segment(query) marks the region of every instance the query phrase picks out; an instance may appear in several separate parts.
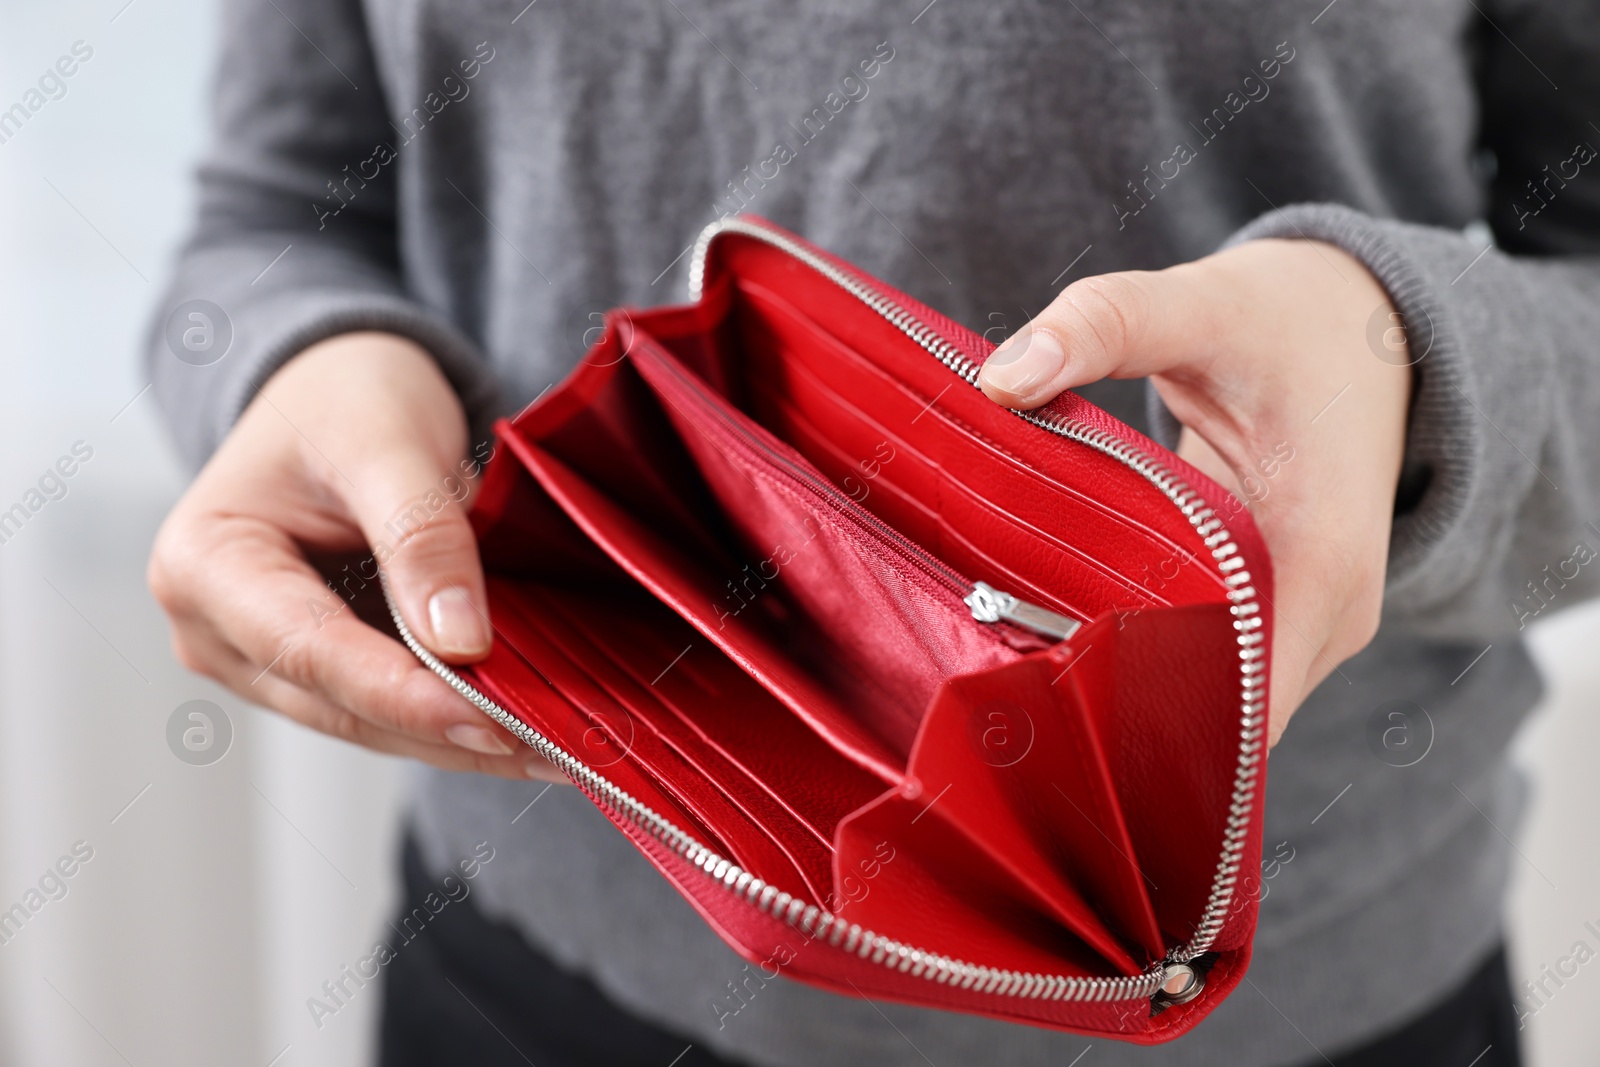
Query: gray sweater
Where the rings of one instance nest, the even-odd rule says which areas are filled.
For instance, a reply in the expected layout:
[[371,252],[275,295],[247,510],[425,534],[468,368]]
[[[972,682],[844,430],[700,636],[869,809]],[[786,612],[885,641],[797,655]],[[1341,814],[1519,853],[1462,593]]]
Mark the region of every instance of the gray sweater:
[[[235,0],[225,18],[215,141],[201,172],[201,214],[159,317],[188,298],[219,304],[233,326],[226,357],[204,368],[174,357],[158,328],[149,355],[158,393],[185,454],[202,462],[273,368],[313,340],[357,328],[410,335],[434,352],[482,428],[570,370],[596,311],[682,299],[687,245],[708,220],[742,207],[770,217],[994,338],[1017,326],[1077,276],[1184,262],[1248,236],[1310,236],[1338,243],[1369,265],[1404,312],[1420,363],[1381,636],[1310,697],[1271,756],[1260,925],[1251,979],[1178,1046],[1147,1050],[1098,1041],[1088,1064],[1266,1064],[1318,1059],[1389,1029],[1447,993],[1496,940],[1520,800],[1505,750],[1541,684],[1519,637],[1523,625],[1592,593],[1600,575],[1600,469],[1589,437],[1600,413],[1600,164],[1600,16],[1578,0],[1410,0],[1174,3],[1170,0],[716,3],[705,0],[398,0]],[[426,855],[440,869],[485,839],[498,851],[478,882],[481,905],[629,1007],[703,1045],[761,1064],[1069,1064],[1089,1042],[1065,1034],[835,996],[779,979],[732,999],[746,968],[576,791],[509,782],[419,770],[413,812]],[[1126,419],[1144,424],[1139,383],[1103,383],[1084,392]],[[371,950],[352,930],[351,957]]]

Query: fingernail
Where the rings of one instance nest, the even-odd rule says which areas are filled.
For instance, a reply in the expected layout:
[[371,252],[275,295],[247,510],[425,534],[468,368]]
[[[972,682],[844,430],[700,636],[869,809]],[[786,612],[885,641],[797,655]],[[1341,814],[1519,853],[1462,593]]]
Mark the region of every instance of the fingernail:
[[513,750],[492,731],[485,727],[471,724],[455,724],[446,729],[445,736],[450,742],[465,749],[488,755],[509,755]]
[[428,603],[429,618],[437,651],[467,655],[481,653],[490,644],[486,619],[473,604],[464,590],[457,588],[449,588],[434,594]]
[[980,375],[983,384],[1018,397],[1024,397],[1038,386],[1054,378],[1065,367],[1066,357],[1058,340],[1049,332],[1026,327],[997,349],[983,365]]

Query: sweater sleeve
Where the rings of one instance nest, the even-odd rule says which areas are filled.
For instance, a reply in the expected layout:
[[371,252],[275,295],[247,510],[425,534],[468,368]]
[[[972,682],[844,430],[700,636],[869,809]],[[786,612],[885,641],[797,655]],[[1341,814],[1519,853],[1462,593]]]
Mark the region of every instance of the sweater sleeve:
[[1600,131],[1589,119],[1600,117],[1600,21],[1580,3],[1516,3],[1484,16],[1482,86],[1483,143],[1496,160],[1487,213],[1496,243],[1489,249],[1460,232],[1375,217],[1333,204],[1295,205],[1255,220],[1228,243],[1268,237],[1321,239],[1361,259],[1385,287],[1402,317],[1416,376],[1403,485],[1417,487],[1396,503],[1385,605],[1385,627],[1439,638],[1488,642],[1600,590],[1600,204]]
[[317,340],[352,330],[381,330],[410,337],[432,353],[474,417],[493,406],[494,382],[472,340],[408,293],[399,268],[396,223],[396,160],[384,156],[396,141],[358,0],[235,0],[223,5],[221,50],[215,86],[213,142],[199,170],[199,218],[152,325],[146,355],[156,394],[185,458],[197,465],[207,459],[263,382],[290,357]]

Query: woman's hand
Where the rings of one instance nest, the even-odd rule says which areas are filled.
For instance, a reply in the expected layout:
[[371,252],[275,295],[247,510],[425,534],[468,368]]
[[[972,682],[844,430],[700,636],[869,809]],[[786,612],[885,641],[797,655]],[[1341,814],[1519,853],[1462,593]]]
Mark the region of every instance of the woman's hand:
[[1260,240],[1163,271],[1114,273],[1075,282],[989,359],[979,381],[992,400],[1014,408],[1036,408],[1067,389],[1103,378],[1150,377],[1168,408],[1185,426],[1179,453],[1248,503],[1273,558],[1276,593],[1268,742],[1275,745],[1299,703],[1342,662],[1369,644],[1378,629],[1396,487],[1401,466],[1412,377],[1402,331],[1386,329],[1383,359],[1367,337],[1375,318],[1387,328],[1393,308],[1384,289],[1359,261],[1333,246],[1314,241]]
[[[466,458],[467,425],[454,393],[428,354],[406,339],[379,333],[353,333],[312,345],[273,375],[164,523],[149,562],[148,584],[172,620],[177,657],[189,668],[217,679],[248,701],[272,707],[306,726],[377,750],[416,758],[443,768],[565,782],[561,774],[469,704],[400,644],[362,621],[346,598],[369,597],[377,589],[376,564],[381,564],[412,632],[439,657],[456,663],[481,659],[491,646],[482,572],[464,508],[477,465]],[[308,562],[307,554],[351,556],[352,564],[335,575],[336,593]]]

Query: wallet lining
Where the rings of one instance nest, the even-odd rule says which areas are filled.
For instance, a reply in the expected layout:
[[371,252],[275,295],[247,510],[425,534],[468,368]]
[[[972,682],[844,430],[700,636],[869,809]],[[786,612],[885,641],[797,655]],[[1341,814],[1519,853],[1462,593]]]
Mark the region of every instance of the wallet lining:
[[[848,415],[882,440],[892,436],[823,378],[789,342],[750,359],[763,334],[739,325],[737,309],[717,332],[669,345],[677,355],[697,347],[716,356],[723,394],[642,333],[585,410],[574,416],[570,442],[559,425],[517,447],[526,467],[593,538],[602,502],[618,511],[605,524],[630,514],[643,524],[628,534],[638,544],[652,537],[677,548],[661,558],[701,595],[663,596],[658,577],[641,571],[636,551],[596,538],[617,563],[746,668],[752,648],[793,658],[793,669],[825,679],[840,712],[868,725],[904,762],[929,700],[941,681],[1014,663],[1023,651],[970,618],[952,591],[930,582],[847,517],[859,504],[845,482],[844,500],[825,507],[793,471],[797,466],[836,486],[850,468],[847,453],[816,430],[811,414]],[[868,495],[891,527],[916,529],[916,540],[967,566],[992,565],[1018,591],[1052,603],[1032,581],[996,566],[982,550],[984,517],[1028,535],[1057,566],[1078,571],[1073,583],[1033,562],[1031,571],[1053,586],[1097,587],[1079,602],[1054,603],[1081,618],[1093,618],[1116,606],[1162,606],[1167,600],[1046,533],[983,504],[966,485],[948,480],[924,439],[897,438],[937,486],[931,505],[912,477],[879,471]],[[743,822],[759,831],[814,892],[843,878],[817,872],[819,852],[784,845],[796,832],[814,838],[838,830],[842,813],[806,817],[781,799],[792,787],[774,783],[771,768],[753,770],[684,708],[706,706],[704,692],[688,691],[684,702],[651,692],[640,663],[616,654],[615,635],[598,629],[594,615],[555,609],[599,654],[629,678],[604,685],[609,698],[650,719],[664,749],[724,791]],[[1119,945],[1136,944],[1148,955],[1151,939],[1143,921],[1125,911],[1118,936],[1082,907],[1052,916],[1121,972],[1139,966]],[[821,542],[814,573],[786,561],[768,578],[774,536],[799,527]],[[738,357],[754,369],[790,359],[805,390],[799,398],[768,375],[755,388],[727,364]],[[603,462],[591,448],[597,423],[609,432],[648,439],[652,448],[607,447]],[[1034,845],[1017,862],[1042,865],[1066,878],[1059,843]],[[1127,536],[1158,560],[1171,557],[1170,541],[1125,521]],[[1192,600],[1219,588],[1207,568],[1194,567],[1177,587]],[[847,822],[889,795],[863,774],[863,791],[850,797]],[[734,625],[717,606],[715,574],[721,568],[740,608]],[[860,762],[849,740],[801,715],[813,735]],[[1121,822],[1115,794],[1098,783],[1089,809]],[[761,646],[719,642],[719,631],[747,626],[765,636]],[[957,520],[946,512],[941,494],[958,492],[980,502]],[[1031,905],[1016,904],[1012,918],[993,917],[1018,933],[1033,928]],[[789,693],[782,703],[816,714],[816,699]],[[655,753],[636,762],[641,773],[666,777]],[[556,485],[557,467],[599,496],[574,496],[576,483]],[[754,670],[745,680],[785,697],[769,676]],[[962,832],[980,853],[985,849],[981,827]],[[1059,495],[1062,488],[1035,475],[1040,492]],[[762,877],[779,860],[744,864]],[[878,623],[895,637],[885,643],[870,640]],[[693,781],[682,787],[662,786],[675,795],[693,793]],[[1067,957],[1080,958],[1083,949],[1056,945]],[[867,629],[860,628],[862,604],[871,605]],[[1078,742],[1098,751],[1099,741],[1087,735]]]

